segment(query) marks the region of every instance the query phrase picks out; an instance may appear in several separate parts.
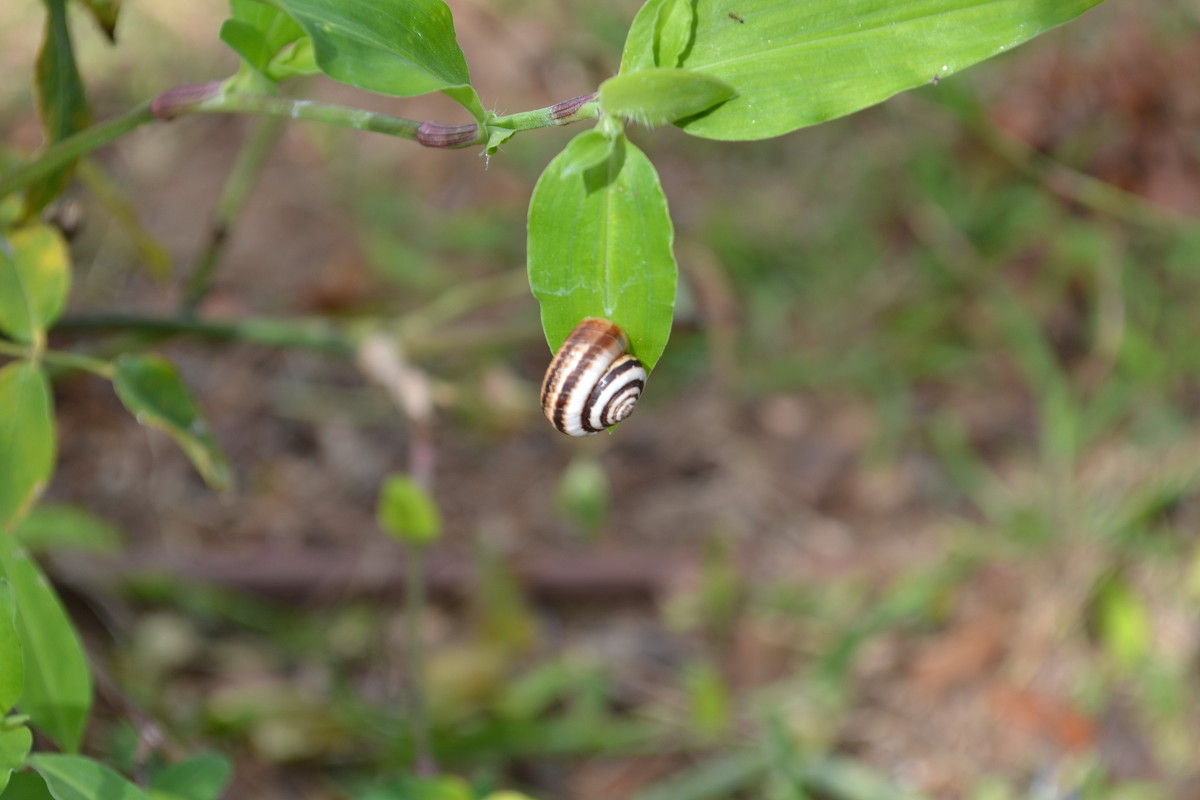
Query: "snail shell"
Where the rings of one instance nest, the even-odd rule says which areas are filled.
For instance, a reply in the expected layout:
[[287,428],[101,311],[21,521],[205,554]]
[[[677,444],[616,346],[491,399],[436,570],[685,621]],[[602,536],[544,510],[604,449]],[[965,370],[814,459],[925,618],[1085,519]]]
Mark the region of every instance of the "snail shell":
[[596,318],[584,318],[569,334],[551,361],[542,385],[541,400],[545,416],[556,429],[570,436],[590,436],[623,420],[632,413],[644,386],[648,373],[637,358],[627,353],[629,339],[618,326],[607,320]]

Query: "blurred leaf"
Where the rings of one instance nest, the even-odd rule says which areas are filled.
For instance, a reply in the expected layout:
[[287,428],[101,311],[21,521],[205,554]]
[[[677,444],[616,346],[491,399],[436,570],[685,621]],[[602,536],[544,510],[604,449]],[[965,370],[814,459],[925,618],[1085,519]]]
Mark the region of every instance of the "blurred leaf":
[[[32,744],[32,733],[27,727],[22,725],[10,728],[0,726],[0,794],[3,794],[13,771],[23,766]],[[23,798],[25,797],[14,791],[13,796]]]
[[637,793],[633,800],[725,800],[747,790],[761,778],[767,767],[767,756],[760,748],[714,757]]
[[0,369],[0,457],[0,536],[26,513],[30,505],[42,491],[53,470],[56,448],[49,382],[40,368],[27,362],[13,362]]
[[502,554],[494,548],[483,546],[477,552],[478,583],[472,600],[474,633],[479,641],[509,655],[527,651],[536,639],[537,621],[525,598],[519,581]]
[[[5,578],[0,578],[0,721],[4,718],[16,703],[22,692],[24,678],[22,650],[16,628],[16,612],[14,592],[10,583]],[[0,761],[0,770],[4,762]]]
[[1145,603],[1138,595],[1125,577],[1118,572],[1113,572],[1103,578],[1094,591],[1092,602],[1092,619],[1099,641],[1117,666],[1125,670],[1132,669],[1143,663],[1151,650],[1151,628],[1150,615]]
[[598,461],[593,457],[577,454],[562,473],[556,494],[556,504],[560,511],[587,534],[594,535],[603,527],[609,508],[611,491],[607,475]]
[[163,431],[173,438],[209,485],[217,489],[228,489],[232,482],[229,465],[173,365],[161,356],[151,355],[125,354],[115,361],[114,389],[123,404],[141,424]]
[[65,505],[41,504],[32,509],[26,517],[13,528],[12,533],[26,549],[32,551],[67,548],[85,550],[101,553],[113,553],[119,549],[123,538],[121,531],[108,522],[83,509]]
[[[90,123],[90,114],[84,88],[77,68],[67,19],[66,0],[44,0],[48,12],[44,39],[37,61],[35,78],[39,111],[47,144],[54,144],[86,128]],[[33,217],[62,192],[69,180],[73,167],[73,161],[32,184],[25,191],[25,213],[27,218]]]
[[106,766],[90,759],[78,756],[38,753],[29,758],[29,764],[41,775],[55,800],[146,800],[146,795],[137,787]]
[[457,43],[450,8],[441,0],[279,0],[278,5],[286,10],[305,30],[313,41],[317,63],[327,76],[356,87],[393,96],[405,97],[441,91],[467,108],[478,122],[487,116],[471,84],[466,61]]
[[632,352],[650,369],[657,363],[670,334],[676,287],[676,265],[672,251],[673,229],[658,177],[648,159],[623,136],[616,139],[609,157],[595,166],[580,171],[577,165],[595,159],[594,136],[579,135],[549,164],[537,182],[530,205],[528,227],[528,269],[531,288],[541,307],[542,324],[551,350],[555,352],[572,329],[586,316],[606,318],[620,326],[630,338]]
[[503,791],[488,794],[483,800],[534,800],[531,797],[522,793],[511,791]]
[[436,504],[425,489],[403,474],[392,474],[387,477],[381,489],[377,509],[377,520],[383,530],[397,540],[408,544],[425,545],[438,541],[442,533],[442,520]]
[[7,790],[3,796],[3,800],[54,800],[41,776],[31,772],[24,772],[12,774]]
[[188,758],[157,771],[153,774],[149,783],[149,789],[152,797],[157,794],[164,793],[181,800],[217,800],[225,790],[230,780],[232,772],[232,764],[227,756],[215,754],[202,754]]
[[12,585],[17,607],[16,626],[22,647],[25,681],[18,709],[29,716],[34,726],[51,738],[64,750],[75,751],[79,745],[92,702],[92,687],[87,663],[77,634],[58,597],[40,569],[14,541],[12,537],[0,535],[0,571]]
[[69,291],[70,273],[69,254],[60,233],[49,225],[35,224],[10,231],[6,238],[0,233],[0,331],[18,341],[32,343],[44,341],[45,331],[61,313]]
[[899,92],[940,79],[1019,44],[1086,11],[1101,0],[812,0],[802,3],[779,3],[774,0],[740,0],[732,5],[721,0],[695,0],[694,37],[676,64],[656,60],[677,50],[678,33],[663,39],[663,8],[679,0],[650,0],[639,12],[629,32],[622,58],[621,74],[657,66],[681,67],[710,74],[732,85],[738,96],[706,114],[680,124],[687,132],[712,139],[747,140],[772,137],[869,107]]
[[691,730],[700,736],[702,741],[715,739],[728,728],[731,719],[729,690],[720,673],[713,664],[706,662],[692,664],[684,673],[684,679],[689,699],[690,713],[689,721]]
[[115,31],[123,0],[79,0],[86,7],[111,42],[115,42]]
[[728,100],[735,95],[734,89],[723,81],[704,73],[672,68],[652,68],[614,76],[600,85],[598,94],[601,107],[605,113],[633,120],[648,126],[662,125],[698,114]]

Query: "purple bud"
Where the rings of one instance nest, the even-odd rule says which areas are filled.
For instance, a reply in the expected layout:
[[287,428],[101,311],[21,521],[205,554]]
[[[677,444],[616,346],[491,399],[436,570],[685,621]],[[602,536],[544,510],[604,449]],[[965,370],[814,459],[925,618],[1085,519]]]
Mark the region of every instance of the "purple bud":
[[435,122],[423,122],[417,129],[416,139],[419,144],[429,147],[448,148],[456,147],[474,142],[478,136],[478,126],[474,123],[459,125],[447,125]]
[[221,92],[222,82],[217,81],[198,85],[182,87],[162,92],[153,99],[150,106],[152,114],[157,118],[165,121],[173,119],[185,113],[194,106],[218,96]]
[[557,124],[564,124],[570,121],[573,116],[586,104],[595,100],[596,94],[592,94],[582,95],[556,104],[549,109],[549,118]]

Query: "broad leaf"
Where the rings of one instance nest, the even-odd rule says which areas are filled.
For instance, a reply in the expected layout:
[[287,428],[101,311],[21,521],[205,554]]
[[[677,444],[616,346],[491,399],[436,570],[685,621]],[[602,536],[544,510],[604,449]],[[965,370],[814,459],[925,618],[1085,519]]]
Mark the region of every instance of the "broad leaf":
[[66,548],[104,553],[112,553],[119,549],[123,537],[120,530],[108,522],[83,509],[65,505],[58,505],[42,503],[32,509],[26,517],[14,527],[12,533],[25,548],[31,551]]
[[191,757],[155,772],[150,781],[149,787],[151,795],[164,795],[185,800],[217,800],[224,791],[229,782],[232,771],[232,766],[228,757],[215,754],[204,754]]
[[[32,735],[30,730],[23,725],[7,728],[0,727],[0,795],[9,784],[12,772],[23,766],[32,744]],[[20,797],[24,800],[25,795],[15,794],[16,797]]]
[[707,110],[733,97],[735,92],[728,84],[708,74],[680,69],[653,68],[619,75],[600,84],[598,95],[601,108],[605,113],[633,120],[646,125],[661,125],[695,115]]
[[[15,704],[20,696],[23,687],[24,673],[20,641],[16,631],[15,598],[11,584],[5,578],[0,578],[0,721],[4,718]],[[0,770],[4,762],[0,760]]]
[[6,536],[5,531],[23,516],[44,487],[52,473],[56,450],[51,396],[48,380],[39,367],[27,362],[13,362],[0,369],[0,491],[0,537]]
[[68,251],[60,233],[51,226],[36,224],[11,231],[6,238],[0,233],[0,332],[18,341],[29,343],[42,340],[46,329],[61,313],[69,290],[70,266]]
[[304,29],[313,41],[317,64],[326,75],[342,82],[370,91],[403,97],[441,91],[467,108],[478,122],[484,120],[486,113],[470,82],[466,61],[457,43],[450,8],[441,0],[278,0],[278,5],[286,10]]
[[12,586],[17,605],[16,626],[21,641],[25,678],[23,691],[17,705],[20,711],[29,716],[34,726],[51,738],[64,750],[75,751],[79,745],[92,702],[92,688],[86,660],[74,627],[42,571],[9,536],[0,535],[0,571]]
[[947,76],[1015,46],[1086,11],[1102,0],[813,0],[784,4],[773,0],[740,0],[734,5],[716,0],[695,0],[694,32],[689,49],[673,62],[660,60],[675,51],[679,34],[663,28],[664,15],[681,0],[650,0],[639,12],[628,35],[622,59],[622,74],[654,66],[679,67],[710,74],[730,84],[738,95],[704,115],[680,124],[687,132],[712,139],[743,140],[767,138],[857,111],[903,91]]
[[69,755],[39,753],[29,757],[29,764],[41,775],[55,800],[146,800],[146,795],[136,786],[105,765],[84,757]]
[[208,483],[218,489],[228,488],[232,481],[228,464],[191,396],[171,363],[160,356],[128,354],[117,358],[113,383],[118,397],[139,422],[162,431],[171,436]]
[[[67,19],[66,0],[44,0],[47,11],[47,19],[43,44],[37,60],[35,80],[39,110],[46,139],[49,144],[58,142],[90,125],[90,112],[76,63]],[[29,186],[26,192],[26,215],[32,217],[59,194],[69,180],[73,166],[72,162]]]
[[428,544],[438,540],[442,531],[442,520],[438,509],[428,492],[405,475],[396,474],[388,476],[381,489],[377,509],[377,519],[382,529],[395,539],[410,544]]
[[531,289],[540,304],[543,327],[552,350],[556,350],[579,321],[588,316],[607,318],[622,327],[631,340],[631,349],[650,370],[657,361],[669,337],[676,290],[676,267],[672,251],[673,230],[662,190],[653,167],[641,151],[618,133],[608,157],[582,170],[579,165],[595,162],[595,138],[586,133],[575,138],[546,168],[535,187],[529,211],[528,266]]

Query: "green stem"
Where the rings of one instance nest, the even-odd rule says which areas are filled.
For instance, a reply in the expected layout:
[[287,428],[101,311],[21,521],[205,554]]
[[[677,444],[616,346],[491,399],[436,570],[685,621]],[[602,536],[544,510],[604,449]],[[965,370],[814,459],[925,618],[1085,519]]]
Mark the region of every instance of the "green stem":
[[104,330],[150,334],[160,336],[183,335],[197,335],[212,339],[231,340],[284,348],[308,349],[343,357],[351,357],[355,349],[355,337],[321,320],[280,320],[257,318],[223,321],[188,318],[167,318],[122,314],[97,314],[65,317],[53,327],[56,332],[72,332]]
[[184,288],[181,311],[190,317],[212,288],[212,281],[228,238],[228,234],[244,208],[254,183],[282,130],[284,120],[279,117],[268,117],[257,120],[252,132],[243,146],[222,190],[214,211],[208,241],[193,265]]
[[60,141],[47,148],[34,160],[0,176],[0,198],[20,189],[52,172],[58,168],[114,140],[140,126],[156,119],[149,101],[117,117],[107,120]]
[[86,371],[111,380],[115,374],[114,366],[106,361],[74,352],[44,349],[37,353],[33,346],[0,340],[0,354],[31,360],[40,360],[55,366]]
[[414,545],[406,548],[405,569],[405,599],[403,611],[405,634],[405,661],[407,700],[415,753],[415,769],[419,776],[431,777],[436,774],[437,769],[432,750],[430,726],[425,701],[425,659],[422,626],[427,598],[427,587],[425,565],[425,550],[423,546]]

